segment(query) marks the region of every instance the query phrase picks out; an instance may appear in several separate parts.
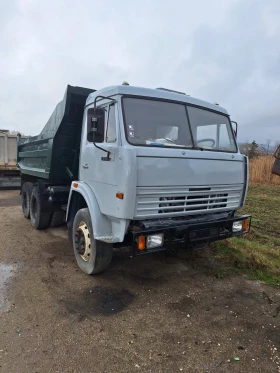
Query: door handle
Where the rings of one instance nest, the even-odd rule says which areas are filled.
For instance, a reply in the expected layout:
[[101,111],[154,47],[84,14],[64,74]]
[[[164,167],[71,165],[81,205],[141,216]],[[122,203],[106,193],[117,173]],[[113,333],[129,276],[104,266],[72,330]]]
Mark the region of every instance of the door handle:
[[89,167],[87,163],[86,163],[81,166],[85,169],[88,169]]

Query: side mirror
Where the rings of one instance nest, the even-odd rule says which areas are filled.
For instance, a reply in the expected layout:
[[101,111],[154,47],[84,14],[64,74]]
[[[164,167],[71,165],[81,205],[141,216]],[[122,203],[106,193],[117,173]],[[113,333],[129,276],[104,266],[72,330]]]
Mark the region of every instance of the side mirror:
[[102,143],[104,141],[105,125],[105,110],[101,108],[97,108],[94,114],[94,109],[89,109],[88,112],[87,125],[88,131],[87,140],[90,142]]
[[238,126],[237,122],[233,121],[231,121],[232,127],[233,130],[236,138],[237,138]]

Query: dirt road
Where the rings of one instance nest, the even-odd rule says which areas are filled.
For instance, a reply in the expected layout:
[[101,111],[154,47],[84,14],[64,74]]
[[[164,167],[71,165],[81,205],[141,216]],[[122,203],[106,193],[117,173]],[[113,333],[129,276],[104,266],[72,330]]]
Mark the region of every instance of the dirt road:
[[168,257],[162,253],[130,260],[122,253],[116,251],[111,268],[104,274],[93,277],[83,274],[76,265],[71,245],[67,241],[65,228],[42,231],[33,231],[29,221],[22,216],[18,191],[0,191],[0,373],[95,372],[191,372],[271,373],[280,371],[280,317],[276,316],[280,302],[279,291],[241,277],[218,279],[213,275],[213,268],[219,264],[203,253],[181,255],[177,258]]

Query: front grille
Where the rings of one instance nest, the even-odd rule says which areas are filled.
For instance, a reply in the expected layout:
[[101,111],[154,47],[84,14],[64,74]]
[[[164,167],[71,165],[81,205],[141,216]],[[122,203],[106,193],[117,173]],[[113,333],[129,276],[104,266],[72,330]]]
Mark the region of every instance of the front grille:
[[152,217],[175,216],[196,214],[198,212],[210,212],[228,210],[233,210],[239,207],[243,188],[242,184],[231,186],[194,187],[167,187],[163,188],[155,187],[141,187],[137,188],[137,200],[135,216],[143,218]]
[[190,206],[192,211],[197,211],[206,209],[222,208],[227,206],[227,200],[228,194],[209,194],[211,195],[195,196],[191,196],[183,197],[185,196],[175,197],[160,197],[160,201],[164,203],[159,203],[159,207],[163,209],[159,209],[159,213],[163,213],[167,210],[166,207],[170,207],[170,212],[180,212],[187,211],[187,207]]

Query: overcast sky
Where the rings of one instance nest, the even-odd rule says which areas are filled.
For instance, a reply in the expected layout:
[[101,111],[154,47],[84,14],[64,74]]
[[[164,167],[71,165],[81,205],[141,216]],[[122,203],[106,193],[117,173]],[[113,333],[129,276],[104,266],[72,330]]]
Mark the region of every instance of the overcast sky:
[[132,85],[154,88],[161,86],[185,92],[192,96],[212,102],[217,102],[228,110],[232,119],[239,123],[239,140],[254,140],[264,142],[267,138],[280,141],[280,0],[171,0],[121,0],[117,1],[95,0],[74,1],[70,0],[0,0],[0,128],[21,131],[28,135],[38,134],[61,99],[68,84],[97,89],[110,85],[121,84],[125,79]]

